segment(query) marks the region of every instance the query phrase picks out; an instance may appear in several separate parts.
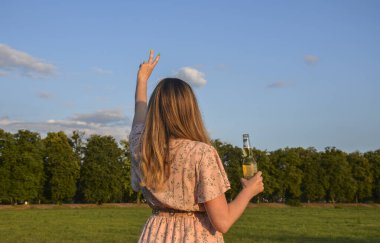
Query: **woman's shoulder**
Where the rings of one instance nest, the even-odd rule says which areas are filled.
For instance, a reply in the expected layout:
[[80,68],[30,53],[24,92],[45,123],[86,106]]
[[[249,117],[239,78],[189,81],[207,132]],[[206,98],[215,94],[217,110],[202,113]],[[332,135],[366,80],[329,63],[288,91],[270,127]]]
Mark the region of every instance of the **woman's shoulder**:
[[175,147],[179,146],[188,148],[194,152],[199,153],[197,154],[214,153],[216,152],[216,149],[210,144],[199,141],[192,140],[179,138],[180,139],[174,139],[171,144],[172,147]]

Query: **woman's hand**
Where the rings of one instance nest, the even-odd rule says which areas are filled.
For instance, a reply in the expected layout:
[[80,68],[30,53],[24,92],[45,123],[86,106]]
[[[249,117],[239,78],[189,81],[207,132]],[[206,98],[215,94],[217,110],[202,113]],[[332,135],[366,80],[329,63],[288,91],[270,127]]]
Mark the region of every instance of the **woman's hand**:
[[248,180],[243,178],[241,178],[241,181],[243,188],[250,191],[252,196],[253,197],[257,195],[262,192],[263,192],[264,188],[262,173],[263,172],[259,171],[253,177]]
[[137,81],[140,82],[147,82],[151,74],[158,62],[160,57],[160,55],[159,53],[153,61],[153,59],[154,53],[153,55],[153,50],[150,50],[150,53],[148,62],[142,61],[144,62],[140,64],[137,76]]

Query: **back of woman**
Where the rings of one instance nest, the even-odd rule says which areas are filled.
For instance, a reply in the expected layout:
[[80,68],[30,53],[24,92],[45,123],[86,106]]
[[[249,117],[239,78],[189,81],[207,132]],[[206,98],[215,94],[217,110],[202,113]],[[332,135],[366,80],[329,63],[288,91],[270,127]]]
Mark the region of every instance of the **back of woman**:
[[171,78],[161,80],[153,92],[147,105],[146,89],[148,79],[159,59],[158,55],[153,62],[153,52],[151,51],[149,61],[140,65],[137,80],[135,114],[129,139],[132,156],[132,186],[135,191],[141,190],[149,206],[153,209],[141,232],[139,242],[223,242],[223,235],[237,219],[241,214],[251,198],[262,190],[259,186],[262,182],[261,174],[248,181],[242,181],[243,187],[247,189],[231,203],[227,204],[224,194],[230,187],[226,173],[217,152],[210,144],[208,136],[204,127],[196,99],[190,86],[182,80]]
[[[213,147],[204,143],[185,139],[175,139],[170,142],[170,175],[162,190],[156,192],[143,187],[141,188],[143,195],[150,207],[157,209],[169,208],[174,210],[189,211],[189,213],[159,215],[153,214],[146,223],[140,239],[141,242],[223,242],[223,238],[221,233],[215,230],[207,216],[203,203],[208,200],[213,199],[228,190],[230,187],[228,180],[218,156]],[[130,136],[131,140],[131,148],[138,146],[136,137],[139,137],[143,128],[143,124],[137,124]],[[132,176],[134,185],[138,184],[138,175]],[[137,161],[133,159],[133,167],[138,168]]]

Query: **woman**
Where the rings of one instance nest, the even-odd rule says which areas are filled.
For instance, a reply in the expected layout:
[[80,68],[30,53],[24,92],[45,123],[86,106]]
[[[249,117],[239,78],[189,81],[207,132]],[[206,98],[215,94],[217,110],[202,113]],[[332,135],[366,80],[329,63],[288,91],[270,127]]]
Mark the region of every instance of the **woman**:
[[148,204],[153,208],[153,212],[142,229],[139,242],[224,242],[223,236],[242,214],[251,198],[263,191],[263,185],[261,171],[249,180],[241,179],[243,189],[232,202],[227,203],[224,193],[231,187],[221,161],[216,151],[211,145],[192,89],[186,82],[175,78],[167,78],[160,81],[154,90],[147,105],[147,82],[160,57],[159,53],[154,60],[152,49],[148,61],[141,64],[138,70],[135,100],[135,113],[129,139],[132,156],[132,186],[135,191],[141,190]]

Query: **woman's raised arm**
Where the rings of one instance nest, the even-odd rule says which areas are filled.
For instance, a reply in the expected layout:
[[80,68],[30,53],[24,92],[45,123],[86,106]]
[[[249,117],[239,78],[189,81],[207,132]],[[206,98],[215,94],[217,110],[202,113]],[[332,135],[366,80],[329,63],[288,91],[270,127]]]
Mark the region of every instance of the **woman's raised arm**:
[[152,72],[157,64],[160,57],[160,54],[157,55],[155,59],[153,59],[154,54],[152,49],[150,51],[149,59],[147,62],[143,61],[144,62],[140,64],[137,76],[137,78],[135,96],[135,113],[133,121],[133,125],[136,123],[141,122],[145,122],[146,113],[147,105],[147,83],[150,76]]

